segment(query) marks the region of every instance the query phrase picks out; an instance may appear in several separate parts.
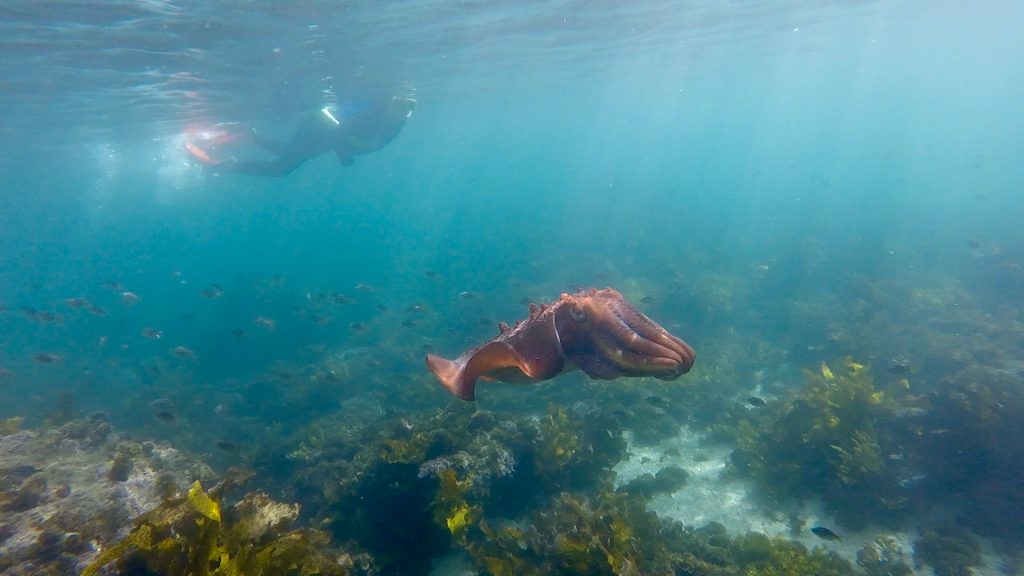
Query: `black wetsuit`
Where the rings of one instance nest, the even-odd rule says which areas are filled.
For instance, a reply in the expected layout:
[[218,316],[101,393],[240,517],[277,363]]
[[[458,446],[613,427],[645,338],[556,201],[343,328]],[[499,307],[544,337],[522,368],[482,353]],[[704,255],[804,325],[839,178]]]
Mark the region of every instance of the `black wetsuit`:
[[355,109],[344,115],[336,116],[325,109],[314,116],[307,117],[286,143],[254,134],[247,136],[245,140],[271,153],[276,158],[265,160],[228,160],[219,164],[218,168],[240,173],[267,176],[283,176],[291,173],[306,161],[333,150],[343,165],[351,165],[354,156],[369,153],[380,149],[397,137],[415,108],[415,100],[398,97],[354,105]]

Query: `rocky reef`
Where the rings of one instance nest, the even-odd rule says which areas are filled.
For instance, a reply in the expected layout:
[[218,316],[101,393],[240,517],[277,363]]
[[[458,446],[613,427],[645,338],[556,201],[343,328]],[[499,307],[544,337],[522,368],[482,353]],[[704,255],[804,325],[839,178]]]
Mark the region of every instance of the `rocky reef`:
[[210,480],[213,472],[198,459],[164,444],[131,441],[116,432],[104,414],[97,413],[83,419],[73,420],[59,427],[35,430],[6,430],[0,439],[0,571],[11,575],[79,573],[96,555],[101,548],[122,538],[135,517],[158,506],[166,498],[182,492],[196,479]]
[[[6,575],[122,574],[205,575],[246,574],[256,576],[272,576],[288,574],[369,575],[376,573],[371,558],[352,547],[333,547],[327,533],[307,527],[291,528],[301,513],[299,504],[277,502],[261,491],[237,494],[255,473],[235,468],[214,484],[217,475],[198,457],[161,443],[135,441],[115,431],[105,414],[98,413],[63,425],[32,430],[18,430],[21,419],[5,420],[0,431],[0,572]],[[230,505],[221,505],[230,493],[233,497]],[[202,484],[212,484],[208,492]]]
[[[161,443],[134,441],[116,432],[103,414],[37,430],[19,430],[17,418],[0,423],[0,569],[6,574],[252,574],[429,575],[440,561],[458,557],[481,575],[560,574],[739,576],[863,574],[867,576],[911,575],[909,542],[871,535],[878,525],[906,530],[922,526],[913,544],[913,561],[940,574],[966,574],[984,563],[977,535],[1010,549],[1019,527],[997,517],[998,508],[1015,511],[1012,486],[1019,481],[1019,420],[1012,417],[1022,405],[1015,375],[971,368],[950,373],[934,391],[908,390],[905,374],[881,374],[847,356],[804,371],[805,386],[791,397],[750,404],[704,395],[690,412],[674,409],[684,393],[650,388],[630,402],[606,402],[630,392],[603,389],[585,401],[551,403],[539,410],[491,411],[456,401],[438,409],[340,411],[307,422],[289,437],[275,427],[264,442],[233,454],[257,472],[215,474],[198,458]],[[617,479],[615,469],[639,447],[651,454],[649,444],[685,425],[703,430],[709,440],[734,449],[726,478],[742,478],[776,515],[794,511],[793,503],[820,502],[839,525],[833,539],[802,541],[709,523],[659,516],[650,503],[672,497],[683,503],[700,477],[697,457],[652,459],[639,475]],[[922,512],[931,502],[944,501],[954,513],[967,510],[966,499],[979,504],[974,517],[961,514],[951,528]],[[845,537],[858,529],[870,534],[852,546]],[[956,459],[956,451],[971,455],[971,462]],[[700,414],[711,405],[715,415]]]
[[779,406],[775,406],[737,424],[734,430],[737,445],[732,457],[733,464],[741,473],[754,479],[765,493],[779,494],[782,500],[819,498],[844,526],[861,529],[871,523],[895,522],[905,513],[910,495],[894,456],[900,453],[900,442],[909,434],[898,414],[897,390],[876,385],[868,367],[846,357],[833,369],[823,362],[818,371],[805,370],[806,385],[796,398]]
[[235,474],[227,477],[207,492],[197,480],[185,495],[170,499],[135,520],[131,532],[116,544],[106,549],[82,572],[82,576],[92,576],[109,564],[116,564],[118,574],[159,574],[169,576],[225,576],[229,575],[272,576],[291,574],[327,576],[368,575],[375,573],[370,560],[365,554],[353,554],[330,546],[330,537],[321,531],[307,528],[286,530],[299,516],[299,506],[276,502],[263,492],[250,492],[230,508],[222,508],[221,502],[224,492],[245,482],[252,474]]
[[653,494],[685,490],[687,473],[675,466],[615,489],[613,468],[625,455],[626,446],[618,419],[582,405],[563,407],[551,404],[541,416],[521,416],[491,413],[470,405],[456,404],[421,416],[387,417],[368,425],[324,419],[307,429],[289,455],[290,477],[280,488],[306,503],[313,524],[327,528],[338,541],[356,541],[372,554],[382,573],[427,575],[436,561],[455,553],[467,559],[479,573],[500,576],[519,574],[685,574],[699,576],[850,574],[855,570],[850,562],[820,547],[811,550],[793,541],[756,534],[729,535],[720,524],[692,527],[659,516],[646,505]]

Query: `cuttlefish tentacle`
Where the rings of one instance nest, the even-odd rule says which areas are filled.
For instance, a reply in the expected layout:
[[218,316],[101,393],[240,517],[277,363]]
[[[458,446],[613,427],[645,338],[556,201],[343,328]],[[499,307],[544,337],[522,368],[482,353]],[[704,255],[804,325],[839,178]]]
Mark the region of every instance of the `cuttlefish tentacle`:
[[683,354],[667,346],[655,341],[651,337],[637,330],[623,322],[613,328],[608,334],[610,338],[599,340],[610,346],[628,349],[637,354],[649,357],[658,357],[671,359],[677,363],[683,362]]
[[693,355],[692,349],[683,341],[669,333],[663,328],[655,323],[648,317],[637,310],[625,300],[620,300],[614,304],[616,315],[621,321],[613,329],[613,333],[618,336],[621,342],[631,342],[633,348],[648,354],[659,356],[674,356],[681,362]]
[[693,354],[689,346],[680,340],[675,346],[665,345],[653,339],[662,334],[637,331],[623,323],[615,326],[602,337],[597,337],[596,344],[602,354],[606,356],[617,356],[623,359],[622,365],[636,367],[657,366],[661,369],[673,370],[679,366],[693,363],[692,358]]

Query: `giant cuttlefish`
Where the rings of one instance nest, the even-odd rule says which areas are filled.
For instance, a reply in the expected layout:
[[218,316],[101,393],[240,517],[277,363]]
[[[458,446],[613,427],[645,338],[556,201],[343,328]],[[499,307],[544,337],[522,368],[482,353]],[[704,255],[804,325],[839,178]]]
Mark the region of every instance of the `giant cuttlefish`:
[[650,376],[665,380],[674,380],[691,369],[696,355],[690,346],[664,329],[629,303],[615,289],[607,288],[603,290],[589,289],[572,295],[563,293],[559,299],[549,305],[530,305],[529,317],[510,326],[500,322],[498,335],[483,345],[469,349],[453,361],[429,353],[426,357],[427,365],[445,387],[458,398],[471,401],[475,399],[475,385],[478,378],[511,382],[538,382],[578,369],[596,379],[612,379],[624,376]]

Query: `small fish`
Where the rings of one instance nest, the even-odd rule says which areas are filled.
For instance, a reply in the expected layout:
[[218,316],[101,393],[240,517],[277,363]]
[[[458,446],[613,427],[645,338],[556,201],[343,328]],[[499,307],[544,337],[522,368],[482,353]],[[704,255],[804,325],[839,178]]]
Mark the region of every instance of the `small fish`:
[[122,285],[118,282],[111,280],[105,280],[102,284],[103,288],[113,291],[121,292]]
[[203,290],[199,293],[205,298],[210,299],[215,299],[223,295],[223,289],[221,285],[217,284],[213,284]]
[[107,312],[104,308],[97,306],[89,306],[87,311],[96,316],[106,316]]
[[534,302],[531,298],[523,297],[519,302],[520,304],[524,306],[528,306],[530,304]]
[[60,355],[53,353],[41,352],[34,355],[33,358],[36,362],[43,364],[50,364],[62,361],[62,359]]
[[30,317],[34,317],[36,316],[38,312],[35,308],[29,307],[22,307],[21,310],[26,316]]
[[354,287],[356,291],[367,293],[371,293],[376,291],[375,287],[367,283],[359,282]]
[[747,403],[754,407],[762,407],[766,406],[766,402],[761,398],[756,396],[752,396],[747,398]]
[[427,277],[433,279],[439,278],[440,274],[434,271],[430,270],[426,270],[423,274]]
[[919,407],[900,407],[892,410],[892,414],[897,417],[911,419],[920,418],[929,415],[929,410]]
[[409,319],[402,322],[401,325],[408,328],[415,327],[417,324],[417,322],[413,320]]
[[928,476],[924,474],[914,474],[909,476],[898,481],[898,485],[903,488],[908,488],[916,484],[925,479]]
[[458,294],[459,298],[464,299],[475,299],[478,295],[478,293],[471,291],[463,291]]
[[310,317],[311,321],[316,324],[321,326],[326,325],[330,323],[330,319],[326,316],[322,315],[314,315]]
[[655,296],[649,295],[645,295],[638,300],[642,303],[649,304],[656,302],[657,302],[657,298]]
[[911,366],[907,363],[894,363],[887,368],[887,371],[892,374],[901,375],[907,374],[913,371]]
[[8,369],[4,368],[0,368],[0,378],[9,378],[14,376],[15,374],[14,372]]
[[154,328],[150,327],[146,327],[141,330],[140,334],[144,337],[148,339],[155,340],[162,338],[163,332]]
[[176,422],[175,409],[174,403],[165,398],[159,398],[150,402],[150,407],[152,408],[154,417],[159,420],[170,423]]
[[65,299],[65,304],[72,308],[78,309],[79,308],[87,307],[90,304],[83,298],[75,297]]
[[56,322],[61,320],[60,316],[52,312],[44,311],[35,313],[34,318],[41,321],[46,322]]
[[387,306],[383,304],[378,304],[373,307],[380,312],[386,312],[389,310],[388,306]]
[[228,440],[219,440],[214,443],[214,446],[220,450],[227,452],[234,452],[238,451],[242,447],[238,443]]
[[361,332],[366,330],[366,325],[361,322],[353,322],[349,324],[349,329],[354,331]]
[[253,324],[264,328],[270,330],[274,329],[276,326],[276,322],[272,319],[262,316],[258,316],[253,320]]
[[829,529],[825,527],[821,526],[817,526],[810,529],[811,532],[820,538],[824,540],[833,541],[838,541],[842,539],[839,536]]
[[406,308],[406,312],[417,313],[424,312],[428,310],[427,306],[419,303],[410,306]]
[[182,358],[192,358],[196,357],[196,353],[192,350],[184,346],[177,346],[170,351],[176,356]]
[[335,304],[346,304],[352,302],[350,298],[342,294],[333,294],[331,297],[331,301]]
[[13,467],[4,469],[3,474],[11,478],[20,479],[25,479],[42,470],[35,466],[28,464],[22,464]]
[[477,320],[479,324],[487,326],[492,324],[493,322],[490,318],[481,317]]
[[244,330],[235,328],[237,329],[235,329],[231,330],[230,333],[237,338],[242,338],[246,336],[247,334]]
[[644,398],[648,403],[659,407],[665,408],[669,406],[669,402],[665,398],[655,395],[651,395]]
[[618,407],[611,410],[608,414],[614,418],[631,418],[635,415],[633,412],[622,407]]
[[122,304],[128,306],[132,306],[138,303],[141,299],[141,297],[135,293],[130,291],[125,291],[120,293],[120,297]]
[[155,410],[170,410],[172,411],[176,408],[173,402],[165,398],[159,398],[150,402],[150,406]]

